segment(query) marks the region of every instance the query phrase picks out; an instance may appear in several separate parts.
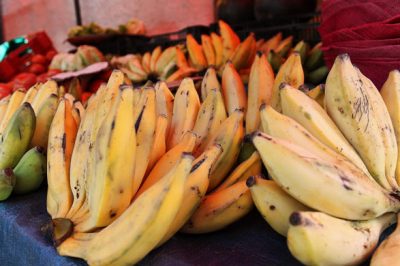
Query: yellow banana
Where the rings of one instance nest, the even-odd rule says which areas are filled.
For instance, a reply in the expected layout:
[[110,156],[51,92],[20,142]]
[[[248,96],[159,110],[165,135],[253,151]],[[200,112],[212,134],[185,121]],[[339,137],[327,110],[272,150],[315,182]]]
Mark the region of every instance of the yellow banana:
[[178,144],[181,140],[183,135],[188,131],[192,130],[195,123],[195,121],[200,105],[200,101],[192,79],[186,77],[181,83],[176,93],[173,108],[173,114],[169,134],[167,140],[167,148],[168,150]]
[[218,23],[221,36],[222,40],[222,45],[223,49],[222,56],[222,63],[224,63],[231,57],[234,52],[236,48],[240,43],[240,39],[237,35],[228,24],[221,20],[219,20]]
[[222,92],[224,99],[226,109],[228,114],[231,115],[237,109],[242,109],[244,113],[246,113],[247,103],[247,98],[245,88],[239,74],[238,73],[231,62],[229,61],[225,64],[222,76]]
[[248,63],[249,59],[252,55],[253,51],[253,42],[255,42],[255,40],[254,33],[250,33],[248,37],[236,47],[233,53],[229,58],[232,62],[232,63],[236,70],[239,70],[245,67]]
[[285,57],[286,57],[287,53],[288,53],[292,46],[293,40],[293,36],[288,36],[288,37],[282,40],[279,44],[274,50],[275,52],[280,54],[280,56]]
[[275,50],[278,46],[282,39],[282,33],[280,32],[278,33],[263,43],[260,50],[264,52],[266,54],[268,54],[270,50]]
[[213,32],[210,34],[212,43],[215,53],[215,65],[218,69],[223,63],[223,50],[222,37],[217,34]]
[[176,64],[178,68],[189,68],[189,64],[188,63],[185,55],[181,48],[178,46],[176,46]]
[[312,210],[292,197],[283,190],[272,180],[268,180],[264,179],[259,176],[251,176],[246,183],[250,189],[253,201],[256,207],[268,224],[278,233],[286,238],[289,227],[289,218],[292,213],[296,211],[308,211]]
[[150,52],[146,52],[142,57],[142,61],[141,63],[143,68],[148,75],[151,71],[150,68],[151,54]]
[[[384,84],[380,92],[390,115],[394,130],[397,142],[397,146],[400,147],[400,73],[398,70],[394,70],[389,73],[388,78]],[[399,185],[400,183],[400,155],[397,158],[397,163],[395,175],[396,180]]]
[[26,93],[22,90],[16,90],[11,96],[5,113],[0,124],[0,134],[3,133],[9,122],[11,118],[17,110],[21,105],[23,100]]
[[166,134],[168,134],[171,125],[173,109],[174,101],[174,96],[170,90],[165,82],[158,82],[155,86],[156,108],[157,116],[161,116],[159,115],[165,116],[168,120],[168,122]]
[[219,191],[225,189],[230,186],[244,180],[246,180],[251,176],[261,175],[261,159],[259,153],[255,150],[252,155],[246,160],[239,164],[230,174],[215,190],[215,191]]
[[23,98],[22,102],[27,102],[31,104],[36,96],[36,95],[38,92],[38,88],[40,85],[41,84],[37,83],[27,90],[24,99]]
[[85,114],[85,109],[82,104],[79,100],[75,100],[73,106],[74,104],[74,107],[77,111],[79,114],[80,119],[82,120]]
[[324,108],[325,89],[325,84],[321,84],[312,89],[307,92],[306,91],[307,96],[308,96],[317,102],[320,106]]
[[343,220],[333,217],[321,212],[294,212],[290,218],[290,224],[287,237],[288,247],[293,256],[306,265],[358,265],[368,258],[375,248],[378,242],[380,234],[395,221],[395,214],[389,213],[375,219],[364,221],[349,221]]
[[5,97],[0,100],[0,124],[7,110],[8,106],[11,96],[12,95],[9,95]]
[[148,74],[147,73],[143,68],[141,64],[141,60],[137,57],[132,57],[128,62],[128,66],[127,64],[128,69],[134,73],[147,79]]
[[162,52],[162,50],[161,46],[157,46],[152,52],[150,60],[150,66],[149,64],[150,72],[152,73],[156,73],[156,64]]
[[183,198],[185,182],[189,173],[193,159],[190,155],[184,154],[176,167],[169,172],[165,174],[162,180],[153,186],[134,202],[129,207],[120,217],[109,226],[98,233],[90,242],[85,257],[89,265],[130,265],[135,264],[150,252],[160,241],[166,233],[170,225],[174,219],[181,205]]
[[167,83],[184,79],[184,78],[188,77],[194,73],[198,72],[197,71],[195,68],[187,67],[183,68],[180,68],[173,73],[165,80]]
[[196,144],[193,153],[195,157],[203,152],[210,138],[218,129],[220,125],[226,118],[226,113],[221,92],[217,89],[213,89],[209,92],[207,97],[200,107],[195,124],[193,128],[193,132],[197,135]]
[[156,163],[166,152],[166,139],[168,127],[168,120],[167,116],[163,115],[158,115],[156,123],[156,127],[154,135],[154,139],[150,154],[149,161],[147,169],[147,173],[151,171]]
[[96,233],[86,233],[74,232],[71,236],[61,243],[57,248],[58,253],[62,256],[66,256],[80,258],[85,259],[85,256],[88,245],[89,247],[89,242],[98,234]]
[[246,185],[246,181],[241,181],[223,190],[221,190],[205,196],[198,208],[181,230],[183,233],[197,234],[213,232],[221,229],[235,222],[247,214],[253,208],[253,203],[249,189]]
[[207,60],[205,56],[204,55],[202,47],[190,33],[186,37],[186,44],[188,51],[191,63],[192,63],[194,68],[199,71],[207,67]]
[[201,85],[201,100],[204,102],[208,94],[212,89],[216,89],[220,90],[221,88],[221,86],[218,80],[216,71],[214,67],[212,66],[208,68],[203,78]]
[[270,136],[260,132],[258,132],[252,135],[252,140],[261,157],[264,164],[273,180],[283,189],[292,196],[304,204],[312,208],[340,218],[352,220],[366,220],[377,217],[387,212],[399,210],[399,201],[392,196],[367,176],[358,168],[352,164],[343,164],[342,161],[332,158],[321,158],[317,155],[291,142]]
[[172,62],[176,64],[176,57],[177,55],[175,46],[170,46],[163,51],[159,57],[156,63],[155,69],[157,74],[161,76],[164,71],[164,70],[168,65],[171,61]]
[[35,96],[31,103],[33,110],[34,108],[35,113],[37,113],[39,109],[43,102],[44,101],[52,94],[54,94],[58,95],[58,88],[57,83],[53,80],[49,80],[46,82],[38,87],[38,91]]
[[274,80],[274,73],[271,66],[267,60],[265,54],[258,53],[251,68],[251,69],[248,87],[248,97],[246,119],[246,133],[248,134],[254,131],[259,129],[260,123],[260,115],[259,111],[262,104],[269,104],[271,100],[272,95],[272,91]]
[[201,39],[202,47],[207,63],[208,66],[213,65],[215,65],[215,53],[211,38],[210,36],[203,34],[202,36],[201,34]]
[[300,54],[294,51],[280,68],[275,78],[272,93],[271,104],[277,111],[281,112],[282,108],[281,106],[280,93],[280,87],[282,83],[286,83],[293,87],[293,88],[297,88],[304,83],[304,73],[302,67]]

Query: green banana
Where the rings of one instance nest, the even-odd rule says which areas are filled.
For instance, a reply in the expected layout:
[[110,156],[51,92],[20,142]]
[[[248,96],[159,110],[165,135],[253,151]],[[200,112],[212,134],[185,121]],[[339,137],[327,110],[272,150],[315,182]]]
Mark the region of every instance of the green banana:
[[15,184],[15,177],[11,168],[5,168],[7,169],[0,170],[0,201],[6,200],[11,194],[14,186]]
[[309,73],[308,72],[307,78],[310,83],[315,84],[319,84],[325,81],[326,78],[329,72],[329,70],[327,66],[324,65],[316,69]]

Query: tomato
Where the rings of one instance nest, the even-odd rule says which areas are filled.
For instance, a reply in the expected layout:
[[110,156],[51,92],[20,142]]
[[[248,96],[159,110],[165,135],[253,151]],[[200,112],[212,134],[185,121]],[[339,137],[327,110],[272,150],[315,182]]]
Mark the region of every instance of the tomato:
[[48,74],[47,73],[43,73],[38,76],[37,77],[37,82],[41,83],[45,83],[49,78]]
[[13,81],[14,83],[14,89],[24,88],[27,89],[34,85],[35,84],[37,79],[36,75],[32,73],[22,72],[14,77]]
[[33,73],[37,75],[41,74],[45,72],[46,72],[46,70],[45,66],[44,66],[40,64],[35,63],[31,65],[30,66],[28,70],[28,72]]
[[60,69],[49,69],[47,72],[47,76],[49,77],[53,76],[62,72]]
[[8,84],[2,83],[0,83],[0,99],[1,99],[9,95],[12,91],[12,86],[11,88]]
[[90,92],[95,93],[96,93],[101,84],[105,82],[105,81],[101,79],[97,79],[95,80],[94,80],[90,83],[89,88]]
[[57,53],[55,50],[51,50],[46,53],[46,58],[48,62],[51,62],[53,58]]
[[92,93],[90,92],[83,92],[81,96],[81,101],[83,104],[91,97]]
[[45,56],[40,54],[34,54],[31,59],[32,64],[36,64],[45,65],[47,64],[47,60]]

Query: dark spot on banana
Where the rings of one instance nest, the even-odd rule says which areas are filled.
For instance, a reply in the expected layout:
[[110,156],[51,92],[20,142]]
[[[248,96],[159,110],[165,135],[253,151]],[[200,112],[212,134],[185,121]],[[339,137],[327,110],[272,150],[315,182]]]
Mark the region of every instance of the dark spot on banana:
[[115,127],[115,120],[113,120],[111,124],[111,129],[112,131]]
[[120,194],[123,194],[124,192],[123,188],[122,190],[121,188],[119,191]]
[[79,199],[80,195],[77,191],[76,195],[77,199]]
[[142,118],[145,108],[145,106],[143,106],[143,108],[140,113],[137,120],[136,120],[135,125],[135,129],[137,132],[140,125]]
[[110,214],[109,212],[110,218],[114,218],[116,215],[115,211],[111,210],[110,209]]
[[273,211],[277,208],[273,205],[270,205],[269,208],[272,212]]
[[62,148],[64,153],[65,153],[66,145],[66,133],[64,133],[62,139]]
[[194,172],[197,168],[198,170],[199,165],[200,167],[206,159],[206,157],[202,159],[192,166],[191,171],[190,169],[190,173]]
[[297,226],[302,224],[302,218],[300,213],[298,212],[294,212],[290,215],[289,219],[289,223],[294,226]]
[[288,84],[286,82],[282,82],[279,86],[279,89],[284,89]]
[[344,109],[342,107],[338,107],[338,111],[342,114],[344,114]]
[[256,180],[254,176],[250,176],[246,181],[247,188],[248,186],[249,188],[255,184],[256,182]]

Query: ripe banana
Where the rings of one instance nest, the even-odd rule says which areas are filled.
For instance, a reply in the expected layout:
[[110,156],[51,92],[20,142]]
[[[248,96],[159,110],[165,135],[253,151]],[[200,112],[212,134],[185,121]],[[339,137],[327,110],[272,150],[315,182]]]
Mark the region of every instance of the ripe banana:
[[222,54],[222,63],[224,63],[231,57],[234,52],[236,48],[240,43],[240,39],[228,24],[221,20],[219,20],[218,23],[221,36],[222,40],[222,45],[223,49]]
[[303,40],[301,40],[301,41],[297,43],[293,49],[293,52],[298,52],[300,55],[303,66],[306,59],[308,53],[309,47],[308,43],[307,43]]
[[[380,92],[386,107],[387,107],[393,126],[397,142],[397,146],[400,147],[400,73],[398,70],[390,71],[388,78],[384,84]],[[400,183],[400,155],[397,158],[397,163],[395,175],[396,180],[399,185]]]
[[185,183],[190,170],[193,159],[190,155],[184,154],[181,159],[177,164],[170,172],[166,173],[162,180],[153,186],[134,202],[129,207],[120,217],[109,226],[98,233],[89,243],[85,256],[89,265],[128,265],[135,264],[151,251],[161,240],[166,233],[170,225],[174,219],[182,203]]
[[395,231],[391,233],[388,238],[385,239],[374,252],[370,264],[372,266],[398,265],[399,261],[399,253],[398,253],[400,241],[400,218],[398,213],[397,218],[397,225]]
[[0,124],[0,134],[4,132],[5,129],[10,121],[11,118],[17,110],[20,107],[26,93],[22,90],[16,90],[11,96],[11,97],[7,106],[7,109],[4,115]]
[[215,54],[214,49],[211,38],[210,36],[203,34],[202,36],[201,34],[201,39],[202,47],[207,63],[208,66],[213,65],[215,65]]
[[[394,211],[399,208],[399,204],[398,200],[391,196],[377,184],[373,181],[358,168],[351,164],[344,164],[340,161],[334,158],[329,159],[321,158],[317,155],[291,142],[276,138],[260,132],[256,132],[252,137],[253,143],[260,154],[263,162],[273,180],[288,193],[296,199],[310,207],[337,217],[353,220],[365,220],[377,217],[387,212]],[[297,177],[301,174],[301,178]]]
[[321,84],[306,92],[307,96],[308,96],[317,102],[320,106],[324,108],[325,89],[325,84]]
[[167,134],[168,134],[171,125],[173,109],[174,100],[174,96],[170,90],[165,82],[158,82],[155,86],[156,108],[157,116],[161,116],[160,115],[164,116],[168,119]]
[[249,81],[248,88],[248,97],[246,119],[246,133],[248,134],[254,131],[259,129],[260,123],[260,113],[259,111],[262,104],[269,104],[271,99],[272,93],[272,89],[274,81],[274,73],[270,65],[266,59],[265,54],[257,53],[256,57],[253,64],[251,68]]
[[293,36],[289,36],[287,37],[281,41],[278,45],[278,46],[273,50],[281,56],[284,57],[286,57],[287,54],[291,48],[293,43]]
[[243,112],[240,110],[236,110],[233,114],[228,117],[219,127],[215,133],[210,138],[208,142],[207,147],[209,147],[215,143],[222,145],[223,152],[216,162],[212,168],[210,175],[210,182],[209,186],[208,191],[211,191],[219,185],[229,172],[235,163],[238,157],[240,150],[244,134],[243,121]]
[[131,190],[133,181],[132,176],[135,167],[136,137],[133,115],[134,116],[132,101],[133,101],[133,89],[129,87],[125,87],[118,95],[109,113],[103,122],[98,132],[94,149],[94,160],[96,163],[94,171],[95,177],[88,192],[89,213],[90,215],[88,219],[76,225],[75,230],[79,232],[87,232],[99,227],[103,227],[108,225],[123,213],[130,203],[133,196]]
[[255,176],[261,174],[261,159],[259,153],[255,150],[252,155],[246,160],[239,164],[221,184],[217,187],[215,191],[219,191],[225,189],[230,186],[244,180],[246,180],[251,176]]
[[190,33],[186,37],[186,46],[188,50],[189,57],[193,67],[197,70],[200,71],[207,67],[207,60],[203,52],[203,51],[202,47]]
[[233,62],[232,63],[236,70],[238,70],[242,69],[246,67],[253,53],[253,44],[255,41],[254,33],[250,33],[246,39],[237,46],[229,59]]
[[223,48],[222,37],[217,34],[213,32],[210,34],[212,43],[215,53],[215,65],[218,69],[223,63]]
[[85,255],[90,242],[97,234],[98,233],[86,233],[74,232],[71,236],[62,242],[57,248],[58,253],[62,256],[66,256],[80,258],[85,259]]
[[286,83],[295,88],[297,88],[304,83],[304,73],[302,67],[300,54],[294,51],[280,68],[275,78],[272,93],[271,104],[277,111],[281,112],[282,108],[281,106],[280,93],[280,89],[281,83]]
[[12,168],[6,168],[0,170],[0,201],[2,201],[8,199],[12,192],[15,184],[15,176],[14,176]]
[[197,116],[200,105],[200,101],[192,79],[186,77],[181,83],[176,93],[173,108],[173,114],[169,134],[167,140],[167,150],[169,150],[179,143],[186,132],[192,130]]
[[155,68],[157,74],[160,75],[163,73],[165,68],[172,62],[174,62],[176,65],[176,47],[174,46],[170,46],[163,51],[159,57],[156,63]]
[[5,97],[0,100],[0,124],[7,110],[8,105],[11,97],[11,95],[9,95]]
[[221,86],[218,80],[216,71],[214,67],[212,66],[208,68],[203,78],[201,85],[201,99],[203,102],[207,98],[209,91],[211,91],[213,89],[221,90]]
[[211,147],[202,154],[194,161],[193,161],[191,170],[185,184],[184,191],[182,206],[180,208],[174,220],[170,226],[167,232],[163,238],[158,245],[159,246],[168,240],[186,223],[196,210],[200,204],[205,194],[206,194],[209,182],[209,174],[212,166],[220,155],[222,151],[221,145],[216,144]]
[[55,94],[58,95],[58,88],[57,83],[53,80],[49,80],[46,82],[38,87],[38,91],[31,104],[35,112],[36,115],[38,111],[44,100],[45,101],[51,94]]
[[41,147],[34,147],[26,152],[13,170],[16,181],[13,191],[13,193],[20,194],[25,194],[33,191],[40,187],[46,175],[46,161],[45,150]]
[[251,176],[246,183],[250,189],[253,201],[256,207],[262,216],[275,231],[286,238],[289,227],[289,218],[292,213],[296,211],[308,211],[312,210],[292,197],[279,187],[275,181],[263,179],[261,176]]
[[150,52],[146,52],[142,57],[142,61],[141,63],[143,68],[148,75],[151,71],[150,68],[151,54]]
[[278,33],[263,43],[263,44],[260,49],[262,51],[266,54],[270,53],[268,52],[277,48],[282,39],[282,33],[280,32]]
[[156,73],[156,65],[157,61],[159,58],[162,52],[162,50],[161,46],[157,46],[152,52],[150,60],[149,68],[151,73]]
[[320,212],[294,212],[290,218],[290,224],[287,236],[288,247],[293,256],[306,265],[356,265],[360,264],[368,258],[373,251],[377,244],[381,233],[395,221],[395,214],[391,213],[385,214],[378,218],[366,221],[348,221],[339,219]]
[[181,232],[193,234],[199,234],[213,232],[221,229],[235,222],[247,214],[253,208],[253,203],[249,189],[246,185],[246,181],[241,181],[227,188],[205,196],[198,208],[181,230]]
[[363,160],[369,171],[381,186],[389,190],[396,190],[398,186],[393,175],[388,175],[386,170],[389,151],[389,147],[385,145],[386,139],[385,132],[391,130],[382,128],[382,124],[388,121],[377,121],[382,118],[381,111],[375,110],[378,108],[383,108],[384,105],[379,107],[374,101],[378,98],[367,90],[371,90],[353,66],[347,54],[342,54],[337,57],[333,66],[327,78],[325,90],[327,112],[346,138],[353,146]]
[[166,138],[168,131],[168,120],[167,116],[163,115],[158,115],[156,123],[156,127],[154,135],[154,139],[150,154],[148,166],[146,175],[152,170],[154,166],[157,162],[166,152]]
[[195,157],[203,152],[208,142],[210,137],[216,132],[221,124],[226,118],[226,113],[221,92],[217,89],[213,89],[209,92],[207,97],[200,107],[195,124],[194,123],[193,132],[197,135],[196,144],[193,153]]
[[36,96],[37,92],[38,94],[38,89],[40,86],[39,82],[27,90],[24,99],[23,98],[22,102],[27,102],[31,104]]
[[49,137],[47,153],[47,180],[48,184],[47,201],[47,210],[53,219],[54,218],[65,217],[72,204],[73,198],[70,188],[70,174],[70,164],[72,152],[74,145],[77,131],[77,127],[71,113],[72,108],[69,102],[63,98],[60,101],[52,122],[49,133]]
[[292,88],[289,86],[284,85],[280,92],[281,96],[281,101],[283,114],[290,117],[300,124],[320,141],[329,147],[347,158],[369,176],[369,172],[360,157],[322,107],[316,102],[300,91]]
[[222,92],[227,112],[230,115],[236,111],[234,110],[241,109],[246,114],[247,102],[247,98],[245,88],[239,74],[233,66],[232,62],[229,61],[225,64],[222,76]]

